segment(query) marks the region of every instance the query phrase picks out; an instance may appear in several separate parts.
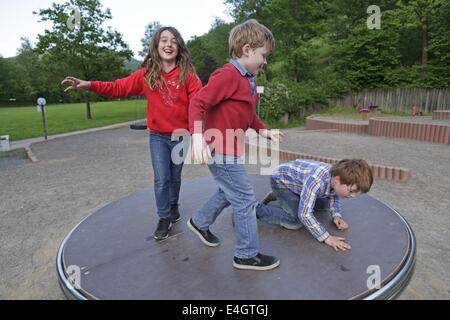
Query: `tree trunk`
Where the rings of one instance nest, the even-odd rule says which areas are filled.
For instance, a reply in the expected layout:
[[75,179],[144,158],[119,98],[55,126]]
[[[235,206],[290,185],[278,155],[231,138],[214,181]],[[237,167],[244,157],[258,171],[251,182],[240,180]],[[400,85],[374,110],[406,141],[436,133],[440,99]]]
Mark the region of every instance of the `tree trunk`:
[[288,124],[289,120],[289,113],[285,112],[281,119],[281,122],[286,125]]
[[426,65],[428,61],[428,56],[427,47],[428,43],[427,28],[427,19],[425,16],[422,21],[422,65]]
[[88,97],[86,97],[86,118],[87,120],[91,120],[92,118],[90,104],[90,98]]

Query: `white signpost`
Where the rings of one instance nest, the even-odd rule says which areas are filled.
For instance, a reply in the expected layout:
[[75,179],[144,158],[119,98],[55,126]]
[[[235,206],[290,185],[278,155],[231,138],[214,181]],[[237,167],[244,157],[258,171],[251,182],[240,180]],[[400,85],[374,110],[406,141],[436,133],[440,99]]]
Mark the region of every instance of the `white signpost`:
[[264,94],[264,86],[257,86],[257,93],[259,97],[258,103],[258,107],[257,114],[258,112],[258,117],[260,117],[260,106],[261,94]]
[[37,109],[38,107],[38,112],[41,112],[42,116],[44,133],[45,140],[47,140],[47,131],[45,115],[45,111],[46,99],[42,97],[41,97],[37,99],[37,105],[38,103]]
[[1,136],[0,137],[0,152],[5,152],[10,151],[10,148],[9,135],[3,135]]

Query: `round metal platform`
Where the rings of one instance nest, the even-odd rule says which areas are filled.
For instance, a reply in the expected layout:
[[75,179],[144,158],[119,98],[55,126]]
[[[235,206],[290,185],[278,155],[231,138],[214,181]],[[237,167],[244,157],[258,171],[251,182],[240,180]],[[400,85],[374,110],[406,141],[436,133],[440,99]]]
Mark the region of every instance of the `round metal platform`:
[[[112,203],[90,215],[72,230],[62,242],[57,255],[57,269],[60,285],[67,298],[74,299],[232,300],[355,299],[391,299],[397,297],[408,283],[414,268],[416,245],[414,234],[406,220],[397,212],[381,202],[367,195],[342,200],[343,216],[350,226],[347,231],[338,231],[332,223],[328,212],[317,212],[316,216],[332,235],[343,236],[352,246],[352,251],[338,252],[314,239],[305,228],[293,231],[258,221],[261,252],[279,257],[281,262],[279,267],[269,271],[236,270],[232,265],[235,240],[235,235],[231,220],[232,211],[229,207],[221,214],[210,230],[221,239],[221,246],[214,248],[207,247],[186,227],[186,222],[191,216],[218,188],[212,178],[183,180],[180,197],[180,211],[183,219],[175,224],[168,238],[162,241],[155,241],[153,234],[157,221],[154,204],[154,195],[152,187]],[[262,198],[270,189],[268,176],[250,175],[258,199]],[[380,282],[379,288],[375,288],[377,277]]]

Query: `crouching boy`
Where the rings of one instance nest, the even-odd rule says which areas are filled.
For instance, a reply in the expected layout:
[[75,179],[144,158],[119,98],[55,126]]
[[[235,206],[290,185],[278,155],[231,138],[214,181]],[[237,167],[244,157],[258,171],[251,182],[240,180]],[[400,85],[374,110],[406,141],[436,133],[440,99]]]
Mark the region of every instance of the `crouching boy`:
[[373,181],[373,177],[371,169],[365,160],[357,159],[344,159],[333,165],[315,161],[305,160],[295,160],[281,165],[275,169],[271,177],[271,185],[272,191],[261,201],[266,204],[277,198],[283,211],[259,211],[257,218],[262,221],[283,226],[288,229],[299,229],[304,226],[318,241],[323,242],[336,250],[349,251],[352,247],[341,237],[332,236],[317,220],[314,215],[314,209],[318,200],[328,202],[331,215],[334,223],[339,230],[344,230],[349,227],[342,217],[340,202],[340,198],[353,198],[359,193],[367,193],[371,188]]

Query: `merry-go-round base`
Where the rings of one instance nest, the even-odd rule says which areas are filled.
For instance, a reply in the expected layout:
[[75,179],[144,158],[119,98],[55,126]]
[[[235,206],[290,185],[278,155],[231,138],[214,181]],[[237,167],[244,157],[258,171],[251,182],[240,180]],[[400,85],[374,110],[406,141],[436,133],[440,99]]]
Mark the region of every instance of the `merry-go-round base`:
[[[56,264],[60,287],[68,299],[82,299],[221,300],[288,300],[311,299],[392,299],[397,297],[408,283],[413,273],[416,248],[414,233],[404,218],[397,212],[383,203],[368,195],[342,200],[342,208],[350,229],[340,232],[332,222],[328,212],[322,211],[315,213],[318,219],[332,235],[345,237],[352,246],[352,250],[345,252],[336,252],[330,247],[315,240],[305,228],[296,231],[258,221],[261,253],[275,255],[281,259],[280,266],[270,271],[237,270],[232,266],[235,241],[231,207],[225,209],[210,229],[221,241],[220,247],[206,247],[185,224],[191,215],[218,189],[213,179],[209,177],[182,181],[180,197],[180,211],[183,218],[174,225],[167,240],[156,241],[153,236],[158,220],[155,210],[153,188],[135,193],[101,208],[79,223],[63,240],[58,251]],[[261,199],[270,189],[268,176],[250,175],[257,198]]]

